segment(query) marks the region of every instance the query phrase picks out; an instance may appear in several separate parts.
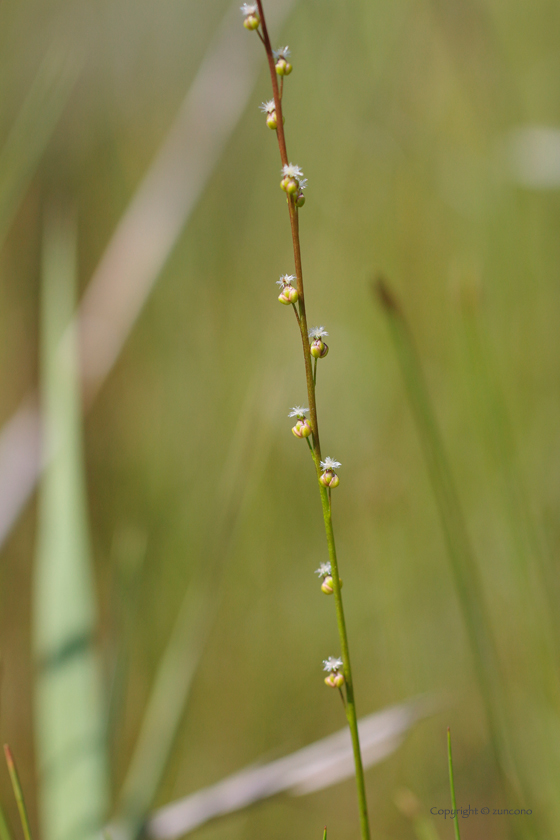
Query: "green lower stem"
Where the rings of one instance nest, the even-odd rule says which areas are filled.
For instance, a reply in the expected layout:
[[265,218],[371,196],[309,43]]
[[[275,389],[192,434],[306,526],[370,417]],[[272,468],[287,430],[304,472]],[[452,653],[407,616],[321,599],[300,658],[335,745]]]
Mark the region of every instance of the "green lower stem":
[[351,736],[354,759],[362,840],[370,840],[370,834],[364,775],[360,746],[351,667],[346,626],[345,621],[332,520],[331,507],[327,489],[319,484],[330,561],[331,565],[338,629],[344,668],[344,674],[346,689],[346,714]]

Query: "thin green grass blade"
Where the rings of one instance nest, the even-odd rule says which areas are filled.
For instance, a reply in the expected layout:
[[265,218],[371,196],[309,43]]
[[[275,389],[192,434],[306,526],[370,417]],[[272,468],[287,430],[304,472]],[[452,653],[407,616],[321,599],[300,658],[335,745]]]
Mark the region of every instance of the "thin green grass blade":
[[327,828],[325,825],[323,835],[323,840],[327,840]]
[[76,253],[76,231],[64,216],[52,213],[46,223],[44,239],[41,322],[41,389],[44,423],[44,454],[46,466],[39,493],[38,538],[34,576],[34,646],[37,663],[35,705],[41,834],[44,840],[94,840],[101,832],[107,805],[107,776],[99,667],[94,642],[96,623],[95,591],[90,556],[83,464],[80,392],[77,371],[76,335],[68,328],[74,309]]
[[9,746],[5,743],[4,748],[6,761],[14,794],[16,801],[25,840],[31,840],[31,834],[26,806],[20,781],[14,759]]
[[12,834],[5,814],[3,809],[0,805],[0,840],[13,840]]
[[457,807],[455,790],[454,779],[452,753],[450,728],[448,726],[447,733],[448,761],[449,777],[452,807],[455,815],[454,818],[454,824],[455,840],[460,840],[459,820],[457,814]]
[[0,150],[0,249],[3,244],[10,225],[62,113],[76,82],[80,68],[79,63],[68,52],[53,46],[46,54],[8,135]]
[[[398,302],[384,280],[379,279],[375,289],[386,315],[402,374],[407,395],[425,458],[450,560],[456,590],[471,648],[475,670],[485,706],[493,752],[507,792],[516,800],[530,800],[523,788],[523,776],[507,735],[507,706],[499,661],[483,596],[483,588],[449,463],[411,332]],[[512,825],[512,831],[531,836],[533,828]]]
[[257,383],[263,375],[260,371],[249,386],[247,396],[232,441],[215,502],[216,519],[214,530],[205,547],[206,559],[201,573],[194,580],[186,592],[170,637],[158,667],[135,748],[119,798],[117,812],[110,827],[112,834],[120,840],[130,840],[138,836],[152,807],[172,750],[177,732],[188,701],[193,680],[208,634],[221,601],[223,571],[230,555],[237,531],[237,524],[248,496],[266,462],[272,439],[272,429],[265,427],[256,438],[250,420],[263,396],[257,392]]
[[417,840],[439,840],[439,836],[432,819],[425,811],[422,804],[414,793],[409,788],[400,788],[395,795],[395,802],[400,811],[410,822]]

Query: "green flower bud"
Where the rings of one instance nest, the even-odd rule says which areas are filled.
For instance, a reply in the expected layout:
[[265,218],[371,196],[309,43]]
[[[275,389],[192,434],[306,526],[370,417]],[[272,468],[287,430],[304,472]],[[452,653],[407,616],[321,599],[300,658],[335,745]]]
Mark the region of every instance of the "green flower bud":
[[267,116],[267,126],[272,130],[276,130],[277,128],[277,119],[276,112],[274,111]]
[[334,688],[340,688],[344,683],[344,678],[343,674],[337,671],[334,671],[326,677],[324,681],[327,686]]
[[298,294],[297,290],[290,284],[284,285],[281,294],[278,296],[278,300],[282,303],[287,305],[292,304],[297,302],[298,298]]
[[243,24],[246,29],[250,30],[256,30],[260,24],[260,19],[257,13],[247,15],[245,19]]
[[323,358],[328,354],[329,350],[328,345],[319,338],[314,340],[311,344],[310,348],[310,352],[313,357],[318,359]]
[[280,186],[282,190],[287,191],[287,187],[288,183],[291,179],[290,179],[286,176],[284,177],[283,177],[280,183]]
[[284,57],[279,57],[275,65],[276,72],[279,76],[283,76],[288,75],[292,72],[292,65],[288,63]]
[[322,474],[319,479],[320,483],[326,488],[330,487],[331,488],[337,487],[339,483],[339,478],[337,474],[331,469],[326,469]]
[[296,423],[294,427],[292,427],[292,431],[295,436],[299,438],[306,438],[310,436],[312,432],[311,426],[306,418],[299,418]]
[[294,178],[288,178],[286,186],[286,190],[288,194],[293,195],[298,191],[299,187],[298,181]]
[[[334,590],[333,583],[333,578],[329,575],[322,581],[321,589],[324,593],[328,595],[333,594]],[[339,578],[339,583],[341,589],[343,585],[342,579]]]
[[305,203],[305,196],[303,192],[299,192],[297,196],[296,197],[296,205],[298,208],[303,206]]

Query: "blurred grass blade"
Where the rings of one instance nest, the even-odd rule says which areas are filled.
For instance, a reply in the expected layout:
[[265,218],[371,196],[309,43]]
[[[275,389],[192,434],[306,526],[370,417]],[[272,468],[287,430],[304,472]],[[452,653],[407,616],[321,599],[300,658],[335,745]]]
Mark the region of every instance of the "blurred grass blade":
[[[496,761],[506,787],[515,798],[529,799],[521,794],[523,779],[519,765],[510,749],[507,724],[507,709],[497,652],[484,602],[482,585],[447,456],[411,333],[403,313],[395,297],[384,280],[378,279],[375,290],[386,314],[411,409],[417,428],[441,521],[458,597],[472,652],[474,665],[485,706],[492,745]],[[533,830],[522,827],[521,832]]]
[[13,840],[13,839],[6,816],[2,807],[0,805],[0,840]]
[[5,743],[4,748],[6,761],[14,794],[16,801],[25,840],[31,840],[31,835],[28,816],[22,789],[14,759],[9,746]]
[[90,557],[83,464],[80,393],[78,384],[75,334],[67,328],[74,310],[76,253],[76,231],[66,217],[52,212],[45,227],[42,276],[41,343],[41,387],[44,416],[44,454],[46,465],[39,496],[38,542],[34,575],[34,646],[38,666],[35,703],[41,834],[44,840],[88,840],[99,835],[105,817],[107,798],[100,677],[94,642],[96,623],[95,591]]
[[455,813],[454,824],[455,840],[460,840],[459,819],[458,820],[454,778],[453,767],[452,752],[450,728],[448,726],[447,733],[448,763],[450,790],[451,795],[452,809]]
[[53,45],[45,56],[0,152],[0,248],[2,246],[10,225],[63,111],[77,79],[80,66],[68,53]]
[[439,836],[432,819],[426,812],[416,795],[409,788],[402,788],[396,791],[395,798],[395,803],[400,811],[410,822],[417,840],[439,840]]
[[[259,379],[268,380],[260,370],[249,384],[247,395],[231,443],[213,508],[216,512],[213,532],[207,539],[202,573],[195,579],[186,592],[170,637],[158,667],[136,745],[121,792],[116,816],[110,827],[112,836],[121,840],[129,840],[138,836],[152,806],[174,745],[176,734],[189,699],[192,682],[209,632],[221,600],[223,571],[231,553],[241,513],[248,496],[266,462],[272,439],[271,428],[261,423],[261,432],[256,434],[250,421],[264,396],[257,387]],[[267,394],[264,403],[273,406],[279,395],[276,388],[276,395]]]
[[[212,786],[162,808],[153,815],[146,826],[146,835],[157,840],[172,840],[190,832],[211,819],[233,812],[284,791],[297,795],[302,795],[323,789],[353,776],[354,770],[352,748],[349,731],[344,729],[294,753],[265,765],[249,767]],[[372,766],[391,754],[400,744],[408,729],[418,720],[434,711],[435,705],[431,699],[419,698],[368,716],[359,721],[359,730],[362,747],[364,767]]]
[[148,812],[154,800],[173,747],[177,731],[189,696],[193,678],[215,613],[215,600],[203,585],[196,583],[190,587],[184,599],[170,638],[158,667],[139,735],[120,796],[118,815],[110,827],[111,836],[120,839],[138,837]]

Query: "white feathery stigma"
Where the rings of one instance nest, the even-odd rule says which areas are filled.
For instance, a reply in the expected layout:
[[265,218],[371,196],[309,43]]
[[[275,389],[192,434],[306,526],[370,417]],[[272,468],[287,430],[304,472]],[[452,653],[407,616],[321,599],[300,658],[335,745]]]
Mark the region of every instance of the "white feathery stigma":
[[275,102],[273,98],[270,101],[264,102],[259,106],[260,110],[264,113],[270,114],[275,111]]
[[331,470],[335,470],[342,465],[341,463],[335,460],[328,456],[324,460],[319,463],[321,467],[324,471]]
[[298,182],[300,190],[302,191],[306,189],[308,183],[308,179],[307,178],[303,178],[298,181]]
[[281,171],[284,177],[293,178],[299,181],[303,178],[303,172],[299,166],[290,163],[285,165],[284,165]]
[[286,275],[282,275],[278,281],[276,281],[276,284],[282,287],[286,285],[291,284],[295,279],[296,281],[296,277],[295,275],[291,275],[285,274]]
[[291,55],[290,50],[288,46],[283,47],[279,47],[277,50],[273,50],[273,55],[275,62],[280,58],[286,59]]
[[343,660],[340,658],[329,657],[329,658],[323,661],[323,670],[331,673],[338,670],[343,667]]
[[255,4],[243,3],[240,9],[243,15],[247,16],[257,14],[258,12],[258,6]]
[[328,336],[328,332],[323,326],[314,327],[308,330],[308,334],[309,338],[313,340]]
[[319,576],[324,578],[332,574],[332,569],[330,561],[325,563],[321,563],[319,567],[314,573]]
[[289,418],[295,417],[300,418],[304,418],[307,412],[309,412],[309,408],[305,408],[300,406],[294,406],[290,411],[288,415]]

